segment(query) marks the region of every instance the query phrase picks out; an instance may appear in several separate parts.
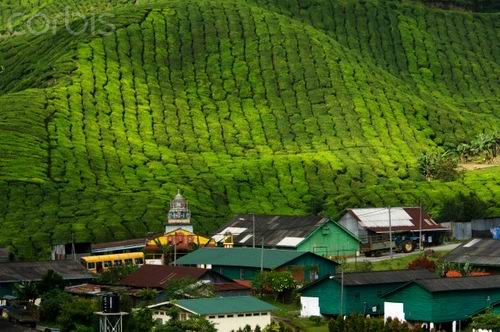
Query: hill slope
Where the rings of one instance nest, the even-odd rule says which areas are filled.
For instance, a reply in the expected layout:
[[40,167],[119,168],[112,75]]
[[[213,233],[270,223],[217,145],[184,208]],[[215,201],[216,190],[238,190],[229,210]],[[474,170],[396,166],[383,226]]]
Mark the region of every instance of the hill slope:
[[[136,236],[161,229],[168,200],[179,186],[191,202],[199,228],[208,232],[231,213],[242,212],[299,214],[309,210],[314,201],[327,200],[327,212],[334,214],[346,206],[363,205],[414,204],[420,199],[437,208],[444,198],[460,191],[473,191],[489,202],[500,202],[499,168],[471,172],[455,182],[423,182],[416,169],[416,157],[434,145],[448,146],[500,127],[499,40],[498,14],[441,11],[414,4],[380,1],[309,1],[286,2],[269,0],[227,1],[153,1],[136,5],[125,0],[104,2],[89,0],[79,2],[79,13],[99,13],[108,10],[105,22],[97,28],[115,27],[112,33],[71,35],[63,26],[41,35],[15,34],[0,39],[0,106],[0,138],[4,152],[0,156],[0,191],[6,202],[0,208],[0,245],[6,245],[23,257],[47,255],[49,244],[68,241],[73,233],[78,241],[98,241]],[[29,12],[49,13],[59,24],[61,8],[74,5],[74,1],[9,1],[11,11],[18,7]],[[30,14],[16,20],[16,30],[23,31]],[[71,25],[75,31],[85,26],[77,16]]]

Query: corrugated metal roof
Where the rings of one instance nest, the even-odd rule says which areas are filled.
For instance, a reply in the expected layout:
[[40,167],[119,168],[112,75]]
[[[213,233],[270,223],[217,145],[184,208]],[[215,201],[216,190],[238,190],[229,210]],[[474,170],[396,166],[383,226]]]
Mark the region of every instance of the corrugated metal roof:
[[500,267],[500,240],[486,239],[474,239],[462,244],[442,258],[445,261],[462,264],[469,263],[473,265],[484,266],[489,266]]
[[491,276],[474,277],[452,278],[444,278],[432,279],[420,280],[414,281],[418,284],[430,292],[458,291],[472,290],[489,289],[500,289],[500,275],[495,275]]
[[[423,269],[409,270],[376,271],[370,272],[354,272],[344,273],[344,286],[348,287],[351,286],[358,286],[397,283],[404,283],[415,280],[422,279],[439,278],[433,272]],[[302,288],[300,291],[314,287],[327,279],[332,279],[340,283],[342,276],[340,273],[336,275],[328,275]]]
[[231,314],[261,312],[268,312],[277,309],[273,306],[252,296],[235,296],[233,297],[228,297],[206,298],[181,300],[177,300],[174,305],[176,305],[190,312],[201,315]]
[[197,280],[207,273],[209,272],[209,270],[198,268],[181,266],[159,265],[144,265],[136,271],[130,274],[121,281],[120,284],[126,286],[142,288],[163,288],[171,279],[188,278]]
[[149,237],[145,237],[141,238],[131,239],[126,240],[106,242],[93,244],[91,246],[91,253],[99,253],[112,251],[132,249],[137,249],[144,248]]
[[82,265],[78,262],[67,260],[62,261],[30,262],[16,262],[0,263],[0,282],[38,281],[46,274],[48,270],[52,270],[63,277],[64,280],[92,279],[93,277],[88,271],[84,269]]
[[[255,215],[255,239],[259,245],[263,238],[265,247],[295,247],[301,242],[284,240],[288,238],[304,239],[321,225],[329,219],[319,216],[297,216]],[[218,230],[213,239],[219,242],[224,238],[226,233],[229,232],[234,236],[234,242],[240,244],[251,245],[252,241],[251,237],[253,232],[253,215],[238,215],[229,222]]]
[[[178,259],[176,264],[185,265],[198,265],[205,264],[225,266],[252,267],[261,267],[261,248],[201,248]],[[309,252],[300,252],[293,250],[264,249],[263,267],[267,269],[274,269],[287,263],[303,255],[316,255]],[[320,256],[321,259],[327,259]],[[336,264],[333,260],[332,263]]]
[[[400,270],[388,271],[364,272],[344,273],[344,285],[347,286],[366,285],[373,284],[400,283],[420,279],[438,278],[434,273],[424,269],[418,269],[416,270]],[[335,276],[340,280],[340,275]]]
[[[426,213],[422,209],[422,217],[420,214],[421,212],[419,207],[405,207],[403,208],[395,207],[391,209],[391,227],[393,232],[397,232],[418,231],[420,227],[420,219],[422,219],[421,226],[423,231],[446,231],[448,229],[438,224]],[[357,219],[360,225],[376,233],[385,233],[389,232],[389,208],[361,208],[359,209],[348,209],[347,212]]]

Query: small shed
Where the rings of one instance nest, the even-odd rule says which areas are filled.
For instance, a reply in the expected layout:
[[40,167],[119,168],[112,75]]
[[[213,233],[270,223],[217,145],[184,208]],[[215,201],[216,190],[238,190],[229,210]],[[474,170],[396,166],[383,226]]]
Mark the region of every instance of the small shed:
[[262,330],[271,323],[271,314],[275,307],[252,296],[240,296],[236,297],[222,297],[179,300],[171,303],[166,302],[148,306],[153,312],[153,319],[161,324],[165,324],[171,319],[168,315],[168,310],[172,305],[177,307],[181,312],[178,318],[182,321],[187,320],[193,316],[201,316],[214,324],[216,329],[220,332],[228,332],[235,331],[248,325],[254,330],[258,325]]
[[222,274],[232,279],[253,280],[262,269],[265,270],[290,271],[298,282],[310,282],[329,274],[335,273],[337,263],[334,261],[310,252],[301,252],[293,250],[263,249],[259,248],[201,248],[188,254],[177,260],[177,264],[181,265],[194,266],[205,268],[209,268]]
[[143,265],[136,271],[130,274],[120,281],[120,285],[136,288],[151,288],[159,290],[161,292],[168,284],[174,280],[185,279],[212,285],[215,292],[218,296],[227,296],[250,295],[251,289],[235,282],[231,279],[215,271],[201,268],[181,266],[157,265]]
[[495,303],[500,301],[500,275],[493,276],[454,278],[445,278],[418,280],[410,282],[383,295],[386,302],[403,304],[404,315],[405,319],[411,321],[435,323],[457,322],[467,320],[475,313],[490,307]]
[[[218,230],[212,238],[219,243],[224,243],[230,235],[232,244],[236,247],[252,247],[254,243],[258,246],[263,243],[266,248],[289,249],[300,251],[310,251],[326,257],[353,256],[359,251],[359,239],[353,234],[341,225],[328,218],[320,216],[291,216],[269,215],[237,215],[229,222]],[[255,225],[255,237],[253,230]]]
[[[383,307],[384,301],[381,295],[402,285],[411,280],[430,278],[436,278],[435,274],[429,271],[428,270],[404,270],[388,271],[344,273],[342,282],[342,275],[328,275],[304,287],[299,291],[301,294],[302,316],[333,315],[359,313],[366,315],[379,315],[383,314]],[[342,284],[343,286],[343,299],[341,302]],[[342,310],[340,309],[342,301]]]
[[442,260],[450,263],[463,264],[470,264],[474,267],[479,267],[489,272],[500,272],[500,240],[486,239],[473,239],[464,243],[463,243],[445,256],[441,258]]

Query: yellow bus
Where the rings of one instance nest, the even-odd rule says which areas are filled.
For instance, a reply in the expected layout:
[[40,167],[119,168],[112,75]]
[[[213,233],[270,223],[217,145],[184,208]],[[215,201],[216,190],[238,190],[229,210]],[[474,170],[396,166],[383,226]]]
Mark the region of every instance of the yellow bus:
[[105,255],[87,256],[81,258],[81,264],[88,270],[94,273],[102,272],[112,267],[117,267],[121,266],[128,265],[140,266],[144,264],[144,252],[132,252],[130,253],[111,254]]

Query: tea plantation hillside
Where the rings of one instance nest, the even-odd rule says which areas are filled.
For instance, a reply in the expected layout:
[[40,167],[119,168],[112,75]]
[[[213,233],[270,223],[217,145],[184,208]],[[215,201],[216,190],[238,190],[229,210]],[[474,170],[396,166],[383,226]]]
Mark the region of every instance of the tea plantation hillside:
[[[321,206],[333,217],[347,206],[411,205],[421,201],[437,212],[445,199],[461,192],[473,192],[491,205],[500,202],[500,171],[498,167],[467,172],[454,182],[424,181],[417,169],[417,157],[432,148],[453,146],[483,132],[493,132],[500,127],[500,13],[436,9],[417,2],[337,0],[325,1],[236,0],[72,1],[30,0],[8,0],[0,3],[0,197],[0,246],[7,246],[20,257],[47,257],[52,243],[68,242],[73,234],[77,241],[101,241],[139,236],[161,230],[168,201],[179,187],[190,201],[198,231],[209,232],[234,213],[254,212],[259,213],[305,214]],[[37,13],[51,18],[52,28],[42,33],[28,33],[29,28],[42,30],[44,22],[30,20]],[[97,20],[89,32],[86,21],[104,14],[107,20]],[[489,214],[500,213],[499,209],[491,208]]]

